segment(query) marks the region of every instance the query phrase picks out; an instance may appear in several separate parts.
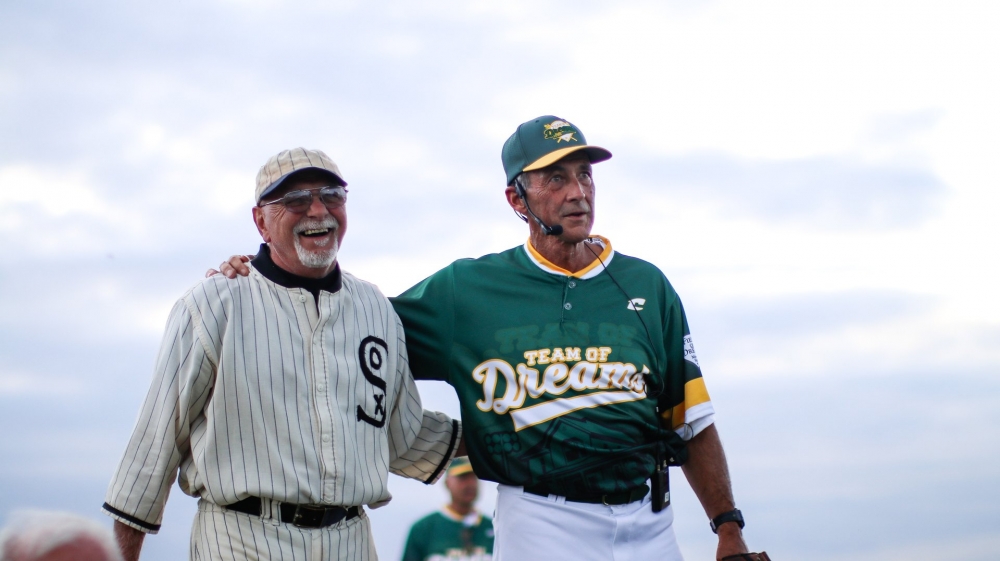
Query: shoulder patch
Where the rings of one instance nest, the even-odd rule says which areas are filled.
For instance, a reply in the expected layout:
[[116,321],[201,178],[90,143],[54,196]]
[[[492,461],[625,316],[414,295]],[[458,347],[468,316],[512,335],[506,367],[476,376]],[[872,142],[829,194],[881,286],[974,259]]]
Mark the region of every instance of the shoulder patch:
[[695,351],[693,344],[692,336],[690,334],[683,337],[684,346],[684,358],[700,368]]

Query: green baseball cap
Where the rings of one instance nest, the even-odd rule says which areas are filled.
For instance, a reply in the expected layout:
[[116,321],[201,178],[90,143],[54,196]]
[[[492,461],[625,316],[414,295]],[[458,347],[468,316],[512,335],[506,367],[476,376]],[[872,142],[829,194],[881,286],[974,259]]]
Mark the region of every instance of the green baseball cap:
[[456,476],[468,473],[472,473],[473,469],[467,457],[456,457],[451,462],[447,470],[447,476]]
[[547,114],[521,124],[505,143],[502,152],[502,161],[507,178],[507,185],[511,184],[520,173],[544,168],[577,151],[585,151],[593,164],[612,158],[610,151],[600,147],[588,145],[582,131],[567,120]]

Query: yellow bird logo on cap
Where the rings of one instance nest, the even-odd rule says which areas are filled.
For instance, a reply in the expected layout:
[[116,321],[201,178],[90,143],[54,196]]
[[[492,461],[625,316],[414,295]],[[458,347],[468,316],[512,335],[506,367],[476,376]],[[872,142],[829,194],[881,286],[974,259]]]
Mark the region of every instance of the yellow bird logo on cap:
[[549,139],[555,139],[558,143],[564,141],[569,142],[577,140],[574,136],[576,131],[572,130],[566,131],[561,130],[561,129],[573,127],[569,122],[561,120],[557,120],[545,125],[544,138]]

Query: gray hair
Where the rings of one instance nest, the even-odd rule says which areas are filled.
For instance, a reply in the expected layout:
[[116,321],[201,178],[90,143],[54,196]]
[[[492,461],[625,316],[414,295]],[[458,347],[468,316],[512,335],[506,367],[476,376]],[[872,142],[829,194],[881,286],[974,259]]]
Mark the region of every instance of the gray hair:
[[72,513],[51,511],[29,510],[13,512],[9,517],[10,523],[0,534],[0,561],[35,561],[61,547],[76,543],[87,542],[97,546],[101,553],[100,557],[79,561],[122,561],[121,554],[110,531],[96,521]]
[[515,177],[514,181],[521,190],[521,192],[526,193],[528,189],[531,185],[531,181],[528,172],[523,172]]

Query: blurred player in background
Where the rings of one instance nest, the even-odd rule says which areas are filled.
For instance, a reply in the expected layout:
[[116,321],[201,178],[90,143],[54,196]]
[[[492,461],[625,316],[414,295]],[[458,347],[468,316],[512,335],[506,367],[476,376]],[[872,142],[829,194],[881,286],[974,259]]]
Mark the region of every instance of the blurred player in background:
[[448,469],[445,482],[452,501],[440,510],[421,519],[412,526],[404,550],[403,561],[485,561],[492,558],[494,537],[492,520],[475,509],[475,502],[478,498],[479,480],[466,457],[454,459]]

